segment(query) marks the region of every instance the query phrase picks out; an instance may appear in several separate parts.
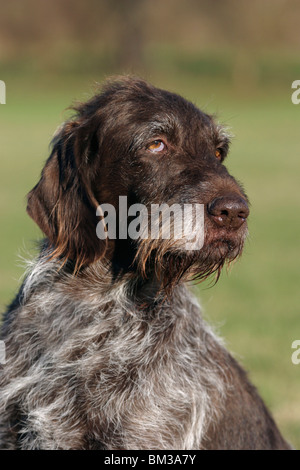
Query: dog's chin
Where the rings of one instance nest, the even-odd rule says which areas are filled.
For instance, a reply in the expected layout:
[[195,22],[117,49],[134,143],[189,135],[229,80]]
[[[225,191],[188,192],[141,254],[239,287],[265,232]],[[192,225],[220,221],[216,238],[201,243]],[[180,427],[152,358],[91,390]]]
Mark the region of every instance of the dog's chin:
[[201,258],[205,258],[212,263],[215,264],[223,263],[227,261],[229,262],[234,260],[241,254],[243,247],[243,242],[238,243],[232,240],[228,239],[217,239],[204,246],[202,252],[198,254]]
[[138,268],[142,276],[146,279],[155,276],[161,284],[163,289],[170,292],[179,282],[185,282],[189,281],[200,282],[212,276],[216,283],[225,264],[229,264],[237,258],[242,252],[245,236],[221,236],[206,237],[206,241],[202,247],[198,249],[186,249],[186,245],[182,241],[170,242],[170,240],[165,240],[158,243],[146,241],[139,247],[135,260]]
[[199,250],[171,250],[166,253],[163,258],[163,263],[160,264],[159,270],[162,274],[163,282],[165,288],[171,288],[176,285],[180,281],[188,281],[201,282],[210,277],[217,283],[222,270],[225,264],[230,264],[242,254],[243,244],[242,240],[238,243],[228,239],[219,239],[206,244]]

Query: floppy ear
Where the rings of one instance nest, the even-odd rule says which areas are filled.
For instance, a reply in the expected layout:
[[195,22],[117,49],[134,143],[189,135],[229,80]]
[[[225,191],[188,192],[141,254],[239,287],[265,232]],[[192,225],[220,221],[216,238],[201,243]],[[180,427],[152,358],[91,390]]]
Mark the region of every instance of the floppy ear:
[[[96,209],[99,205],[93,194],[91,178],[92,172],[89,166],[89,154],[98,152],[98,142],[95,135],[91,138],[74,122],[68,122],[55,139],[52,152],[44,167],[40,180],[28,195],[27,212],[46,235],[54,247],[53,257],[61,258],[64,262],[68,259],[73,261],[76,270],[83,266],[91,263],[104,256],[106,249],[106,240],[100,240],[96,234],[96,226],[98,221],[96,217]],[[96,161],[95,154],[91,156],[91,160]]]

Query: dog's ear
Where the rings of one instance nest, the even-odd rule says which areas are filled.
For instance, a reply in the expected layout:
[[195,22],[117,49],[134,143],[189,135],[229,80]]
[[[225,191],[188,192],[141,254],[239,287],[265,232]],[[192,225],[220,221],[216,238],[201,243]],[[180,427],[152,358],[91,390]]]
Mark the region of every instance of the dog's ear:
[[52,152],[45,165],[39,182],[28,195],[27,212],[49,239],[54,248],[53,256],[64,260],[72,260],[75,265],[75,269],[91,263],[104,256],[106,249],[106,240],[100,240],[96,234],[97,219],[96,214],[96,209],[99,205],[94,196],[92,188],[92,166],[97,159],[95,154],[98,150],[98,143],[96,132],[88,131],[70,120],[62,129],[54,140]]

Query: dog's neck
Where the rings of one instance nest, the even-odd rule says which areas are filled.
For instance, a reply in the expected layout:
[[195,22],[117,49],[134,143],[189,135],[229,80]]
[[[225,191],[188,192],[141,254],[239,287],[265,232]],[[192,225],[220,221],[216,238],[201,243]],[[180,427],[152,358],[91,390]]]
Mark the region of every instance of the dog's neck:
[[[154,315],[172,304],[180,291],[186,290],[182,282],[168,289],[164,284],[164,279],[154,269],[147,272],[147,276],[142,278],[138,272],[132,269],[127,269],[108,259],[103,259],[81,269],[77,272],[73,271],[74,264],[70,261],[64,263],[60,260],[51,257],[51,253],[43,248],[37,261],[29,263],[27,277],[24,283],[24,296],[27,300],[33,293],[45,288],[44,281],[47,277],[47,287],[50,293],[55,288],[64,289],[66,293],[72,300],[94,305],[112,302],[122,297],[123,301],[129,303],[143,316],[150,314]],[[43,285],[39,284],[43,281]]]

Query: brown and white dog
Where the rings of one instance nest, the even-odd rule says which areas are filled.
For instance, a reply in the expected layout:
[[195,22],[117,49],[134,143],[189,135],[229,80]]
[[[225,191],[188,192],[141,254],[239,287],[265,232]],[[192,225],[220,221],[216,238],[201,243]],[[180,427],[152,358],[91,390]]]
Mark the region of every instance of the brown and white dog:
[[[74,118],[65,123],[54,138],[52,152],[44,167],[40,180],[28,197],[28,212],[47,237],[43,243],[39,257],[31,266],[18,294],[6,313],[2,333],[7,361],[2,367],[0,397],[0,443],[4,449],[289,449],[264,404],[242,369],[202,318],[198,304],[185,285],[184,281],[205,278],[213,273],[218,276],[223,265],[235,259],[241,252],[247,232],[248,201],[243,189],[227,171],[223,163],[228,151],[229,139],[224,130],[212,118],[178,95],[154,87],[140,79],[124,77],[106,84],[101,92],[85,103],[78,106]],[[99,216],[98,207],[105,204],[119,212],[120,196],[126,196],[129,205],[140,204],[149,209],[151,205],[200,204],[204,209],[204,246],[187,250],[176,237],[162,238],[98,237],[97,232],[99,221],[108,229],[103,215]],[[131,217],[121,222],[128,226]]]

